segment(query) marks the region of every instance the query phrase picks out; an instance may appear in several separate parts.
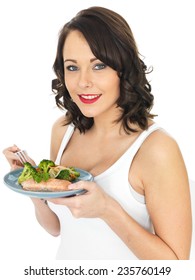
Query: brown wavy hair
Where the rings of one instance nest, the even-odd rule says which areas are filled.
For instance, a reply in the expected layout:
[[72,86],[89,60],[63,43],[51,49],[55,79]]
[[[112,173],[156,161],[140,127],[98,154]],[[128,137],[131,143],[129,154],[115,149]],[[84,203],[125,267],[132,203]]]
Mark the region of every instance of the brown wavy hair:
[[84,116],[76,104],[72,101],[64,81],[64,71],[63,50],[64,44],[69,33],[74,30],[78,30],[82,33],[89,45],[94,56],[113,69],[117,72],[120,79],[120,96],[117,101],[117,105],[121,110],[121,115],[117,122],[121,121],[124,129],[128,134],[135,131],[130,125],[132,123],[137,124],[140,128],[144,130],[148,128],[148,119],[155,116],[149,112],[153,105],[153,101],[154,97],[151,93],[151,86],[146,78],[147,68],[143,61],[140,57],[133,34],[128,24],[125,19],[115,12],[102,7],[92,7],[81,11],[70,21],[64,25],[60,32],[59,37],[56,56],[53,68],[57,78],[52,81],[52,90],[55,94],[56,103],[59,108],[66,110],[66,124],[72,123],[83,133],[92,127],[94,122],[93,118],[89,118]]

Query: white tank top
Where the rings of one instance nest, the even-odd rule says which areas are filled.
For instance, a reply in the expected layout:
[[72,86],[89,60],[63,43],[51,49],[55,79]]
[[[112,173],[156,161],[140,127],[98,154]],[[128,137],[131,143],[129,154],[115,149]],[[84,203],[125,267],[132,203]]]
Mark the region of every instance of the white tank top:
[[[114,233],[104,221],[98,218],[82,218],[78,219],[74,218],[67,207],[50,203],[50,206],[54,212],[58,215],[61,225],[61,240],[57,254],[56,259],[65,259],[69,260],[78,259],[92,260],[97,259],[134,259],[138,259],[118,236]],[[145,197],[136,192],[130,185],[128,179],[129,170],[133,159],[135,155],[144,141],[151,133],[159,128],[158,124],[154,124],[147,130],[142,132],[135,141],[115,163],[102,173],[94,178],[94,181],[106,192],[116,200],[117,200],[127,213],[143,227],[151,232],[153,230],[150,218],[145,202]],[[74,126],[69,125],[62,141],[56,160],[56,164],[60,164],[62,154],[74,131]]]

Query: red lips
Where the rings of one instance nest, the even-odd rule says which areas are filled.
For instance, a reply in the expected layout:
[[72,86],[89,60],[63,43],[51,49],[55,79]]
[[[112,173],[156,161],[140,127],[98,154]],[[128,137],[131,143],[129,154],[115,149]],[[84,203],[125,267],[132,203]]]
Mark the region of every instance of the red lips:
[[81,94],[83,95],[79,95],[79,99],[80,99],[82,103],[88,104],[92,104],[96,102],[100,97],[102,95],[93,94],[89,94],[85,95],[87,94]]

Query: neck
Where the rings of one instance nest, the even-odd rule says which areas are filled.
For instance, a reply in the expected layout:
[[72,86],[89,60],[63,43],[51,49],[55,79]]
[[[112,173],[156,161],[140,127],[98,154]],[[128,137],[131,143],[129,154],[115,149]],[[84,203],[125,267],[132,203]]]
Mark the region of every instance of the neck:
[[94,124],[92,128],[92,130],[99,134],[101,134],[105,135],[105,134],[109,135],[114,133],[114,134],[118,133],[119,135],[122,127],[122,122],[116,122],[116,121],[120,116],[121,112],[120,112],[119,108],[115,108],[115,111],[109,112],[108,112],[105,114],[95,117],[94,118]]

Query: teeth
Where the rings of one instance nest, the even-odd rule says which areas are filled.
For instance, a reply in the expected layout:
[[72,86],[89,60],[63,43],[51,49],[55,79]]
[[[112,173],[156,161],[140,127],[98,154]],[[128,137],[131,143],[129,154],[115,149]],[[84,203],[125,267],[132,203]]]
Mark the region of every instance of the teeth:
[[100,96],[98,95],[82,95],[80,96],[84,99],[94,99]]

